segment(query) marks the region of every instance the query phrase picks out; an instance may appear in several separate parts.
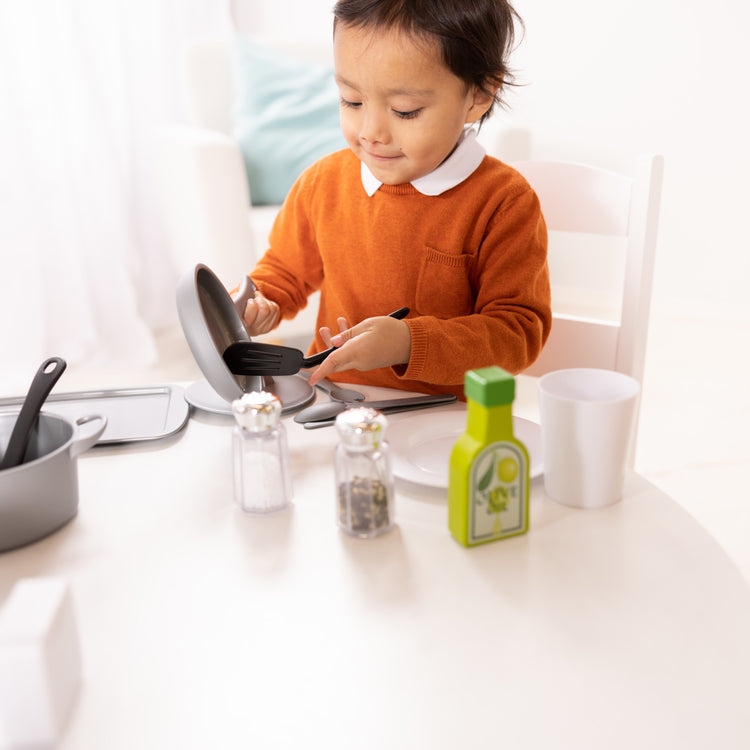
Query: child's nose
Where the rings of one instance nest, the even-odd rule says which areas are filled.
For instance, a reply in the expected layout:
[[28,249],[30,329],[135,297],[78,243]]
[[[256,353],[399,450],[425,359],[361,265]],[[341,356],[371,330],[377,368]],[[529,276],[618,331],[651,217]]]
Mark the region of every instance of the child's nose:
[[387,120],[384,114],[371,109],[365,114],[360,132],[360,138],[371,143],[382,143],[387,144],[390,140],[389,130],[387,126]]

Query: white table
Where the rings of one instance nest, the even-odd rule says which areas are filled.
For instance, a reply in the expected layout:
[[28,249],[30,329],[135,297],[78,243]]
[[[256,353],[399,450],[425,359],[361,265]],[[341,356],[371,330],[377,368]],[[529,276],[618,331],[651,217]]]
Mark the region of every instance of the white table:
[[337,438],[332,427],[308,432],[287,418],[295,491],[294,509],[274,517],[246,517],[232,505],[231,419],[196,413],[180,436],[157,443],[96,449],[79,458],[80,508],[78,517],[58,533],[32,546],[0,555],[0,603],[20,577],[63,576],[71,583],[83,650],[83,685],[60,746],[64,750],[127,750],[213,748],[476,748],[483,745],[516,749],[750,748],[750,590],[721,547],[676,503],[638,475],[629,475],[624,501],[605,510],[577,511],[550,502],[539,479],[532,486],[530,531],[526,535],[466,550],[447,531],[446,493],[397,485],[396,530],[371,541],[354,540],[336,530],[332,452]]

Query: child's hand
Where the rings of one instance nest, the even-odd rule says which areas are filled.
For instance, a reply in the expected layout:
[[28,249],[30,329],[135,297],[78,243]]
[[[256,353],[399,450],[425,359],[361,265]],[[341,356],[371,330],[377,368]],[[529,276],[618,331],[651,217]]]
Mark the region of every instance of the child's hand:
[[[344,342],[337,338],[338,343],[334,344],[333,340],[334,336],[330,328],[324,326],[319,329],[319,332],[325,344],[329,349],[332,346],[341,346]],[[336,318],[339,329],[339,333],[343,334],[349,327],[347,319],[343,317]]]
[[338,371],[350,369],[366,370],[408,363],[411,349],[411,337],[409,328],[405,321],[386,316],[380,316],[367,319],[348,329],[346,319],[339,318],[340,333],[332,335],[329,328],[320,328],[321,336],[327,345],[338,347],[338,351],[333,352],[325,360],[311,375],[310,384],[314,385],[329,374]]
[[264,297],[260,292],[256,292],[254,298],[249,299],[246,305],[243,317],[243,322],[250,336],[254,336],[269,332],[278,324],[280,317],[280,309],[278,304]]

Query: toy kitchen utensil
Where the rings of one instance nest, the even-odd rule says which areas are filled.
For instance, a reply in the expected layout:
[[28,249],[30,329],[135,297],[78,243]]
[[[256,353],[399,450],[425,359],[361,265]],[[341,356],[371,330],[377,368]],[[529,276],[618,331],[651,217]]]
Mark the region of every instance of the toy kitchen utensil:
[[384,413],[393,413],[418,409],[436,405],[450,403],[456,401],[456,396],[452,394],[436,394],[434,395],[416,396],[368,402],[340,402],[332,401],[315,404],[304,409],[294,416],[294,421],[303,424],[305,428],[310,429],[331,425],[335,422],[336,417],[347,409],[355,407],[365,407],[379,410]]
[[[338,347],[332,347],[316,354],[307,357],[298,349],[278,345],[244,341],[239,341],[230,345],[223,351],[223,358],[232,373],[236,375],[253,376],[278,375],[290,375],[298,373],[300,369],[313,367],[321,364]],[[403,307],[388,315],[393,318],[402,319],[408,314],[409,308]]]
[[[70,521],[77,514],[79,497],[78,489],[77,456],[95,445],[106,426],[106,418],[99,416],[84,416],[74,420],[42,411],[33,428],[25,461],[17,466],[0,472],[0,552],[29,544],[50,534]],[[0,445],[4,445],[16,418],[16,414],[0,414]]]
[[257,290],[257,288],[252,280],[249,276],[245,275],[242,280],[238,289],[238,292],[231,298],[234,306],[238,313],[241,319],[244,317],[245,308],[248,301],[254,297]]
[[229,404],[247,392],[260,391],[271,392],[281,400],[283,413],[298,409],[314,399],[314,388],[303,378],[297,375],[286,377],[272,377],[236,375],[231,372],[222,358],[222,354],[229,345],[238,342],[251,342],[238,310],[254,292],[251,280],[245,280],[234,300],[210,268],[201,263],[181,277],[177,287],[177,306],[182,329],[191,351],[209,386],[227,404],[227,413],[232,413]]
[[[364,394],[353,389],[342,387],[326,378],[323,378],[316,383],[316,387],[327,393],[332,401],[349,402],[364,401],[366,397]],[[300,375],[309,381],[310,373],[301,371]]]
[[17,466],[23,462],[32,430],[42,407],[51,390],[66,368],[66,362],[62,358],[53,357],[44,361],[37,371],[34,377],[17,419],[0,465],[0,471]]

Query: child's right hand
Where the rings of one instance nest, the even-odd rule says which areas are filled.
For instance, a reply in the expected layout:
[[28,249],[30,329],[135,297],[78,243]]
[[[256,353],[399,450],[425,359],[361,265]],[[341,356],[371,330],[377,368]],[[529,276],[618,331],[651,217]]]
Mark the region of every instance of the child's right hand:
[[280,317],[280,309],[278,304],[264,297],[261,293],[256,291],[254,298],[248,299],[243,316],[243,322],[250,336],[255,336],[269,332],[278,324]]
[[338,348],[332,353],[311,373],[310,384],[314,386],[323,378],[334,372],[349,369],[366,370],[409,363],[411,349],[411,333],[407,322],[388,316],[371,317],[350,328],[345,318],[338,318],[337,322],[340,332],[334,336],[328,327],[319,328],[324,344]]

